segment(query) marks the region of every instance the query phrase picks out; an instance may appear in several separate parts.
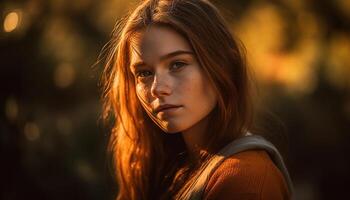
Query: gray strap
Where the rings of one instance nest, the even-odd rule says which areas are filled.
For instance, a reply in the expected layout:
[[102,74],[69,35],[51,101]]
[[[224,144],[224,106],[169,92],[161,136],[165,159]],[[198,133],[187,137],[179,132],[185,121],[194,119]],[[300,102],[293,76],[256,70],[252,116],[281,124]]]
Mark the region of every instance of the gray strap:
[[283,159],[279,152],[274,145],[262,137],[257,135],[252,135],[248,133],[247,136],[237,139],[232,142],[226,146],[217,154],[212,157],[212,158],[199,174],[194,184],[186,191],[184,195],[184,199],[198,200],[202,199],[203,193],[209,179],[213,173],[224,160],[232,155],[243,151],[255,149],[262,149],[267,151],[275,164],[279,169],[282,173],[291,192],[293,195],[293,185],[286,167],[283,161]]

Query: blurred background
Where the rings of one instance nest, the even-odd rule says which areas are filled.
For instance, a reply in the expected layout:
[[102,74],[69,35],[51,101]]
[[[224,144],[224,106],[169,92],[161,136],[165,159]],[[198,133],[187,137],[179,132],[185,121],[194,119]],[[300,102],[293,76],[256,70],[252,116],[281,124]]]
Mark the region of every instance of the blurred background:
[[[137,1],[115,0],[103,1],[83,0],[3,0],[0,3],[0,80],[1,96],[0,100],[1,184],[1,199],[7,200],[28,199],[44,200],[49,199],[112,199],[115,192],[115,187],[105,150],[109,133],[101,126],[99,115],[101,111],[100,92],[98,82],[103,67],[101,63],[94,65],[103,46],[110,38],[114,24]],[[264,100],[265,106],[274,112],[285,124],[289,140],[287,163],[296,189],[296,199],[307,200],[340,199],[348,196],[347,186],[350,180],[350,160],[347,155],[350,150],[350,0],[345,0],[217,0],[213,2],[223,11],[232,30],[245,44],[249,62],[259,86],[260,95]]]

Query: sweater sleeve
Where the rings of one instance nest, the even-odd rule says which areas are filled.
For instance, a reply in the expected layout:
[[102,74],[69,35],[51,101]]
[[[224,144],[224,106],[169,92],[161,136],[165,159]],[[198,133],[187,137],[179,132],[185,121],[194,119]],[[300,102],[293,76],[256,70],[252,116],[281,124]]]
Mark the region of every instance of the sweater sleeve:
[[204,193],[204,199],[209,200],[222,200],[226,199],[235,200],[285,200],[290,199],[290,196],[287,185],[282,174],[272,161],[268,155],[264,150],[250,150],[233,155],[224,161],[217,169],[210,178]]

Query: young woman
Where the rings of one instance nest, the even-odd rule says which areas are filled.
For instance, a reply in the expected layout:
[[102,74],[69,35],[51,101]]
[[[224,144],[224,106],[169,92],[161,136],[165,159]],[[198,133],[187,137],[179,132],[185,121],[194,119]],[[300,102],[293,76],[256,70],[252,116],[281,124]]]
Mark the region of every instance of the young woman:
[[248,75],[243,53],[228,29],[223,19],[216,8],[206,0],[145,0],[133,12],[121,21],[116,28],[115,34],[110,44],[106,67],[103,75],[104,89],[104,111],[106,119],[110,113],[113,117],[113,126],[110,141],[110,148],[113,153],[117,181],[119,190],[117,199],[280,199],[290,199],[292,191],[291,183],[282,159],[276,148],[263,138],[250,133],[252,125],[252,110]]

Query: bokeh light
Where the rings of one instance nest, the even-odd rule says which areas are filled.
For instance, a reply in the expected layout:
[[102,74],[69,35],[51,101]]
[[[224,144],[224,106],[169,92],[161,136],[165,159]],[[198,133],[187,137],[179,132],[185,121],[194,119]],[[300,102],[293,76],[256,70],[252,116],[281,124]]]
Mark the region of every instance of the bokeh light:
[[63,134],[64,135],[68,135],[72,133],[73,128],[72,121],[66,117],[58,117],[56,120],[56,126],[59,132]]
[[40,137],[40,130],[37,124],[33,122],[27,122],[24,127],[24,133],[26,137],[29,141],[34,141],[39,139]]
[[328,66],[325,72],[328,79],[334,86],[345,89],[349,89],[350,91],[350,37],[347,35],[343,33],[336,33],[335,36],[331,38],[330,42],[330,46],[328,54]]
[[10,12],[6,15],[3,23],[3,27],[5,32],[11,32],[15,30],[18,27],[20,23],[20,18],[21,12],[19,11],[13,11],[11,12]]
[[55,85],[59,88],[66,88],[73,84],[75,79],[76,73],[74,68],[71,64],[67,63],[63,63],[58,66],[54,72],[54,81]]
[[14,97],[11,97],[7,98],[5,105],[5,112],[7,119],[9,119],[11,121],[15,121],[18,115],[18,110],[19,110],[17,101],[16,100]]
[[338,8],[341,13],[342,11],[342,15],[343,13],[349,20],[350,18],[350,1],[348,0],[335,0],[336,4],[336,5]]
[[83,160],[79,160],[75,162],[76,168],[76,170],[80,177],[88,182],[93,182],[95,181],[97,177],[96,174],[89,163]]

